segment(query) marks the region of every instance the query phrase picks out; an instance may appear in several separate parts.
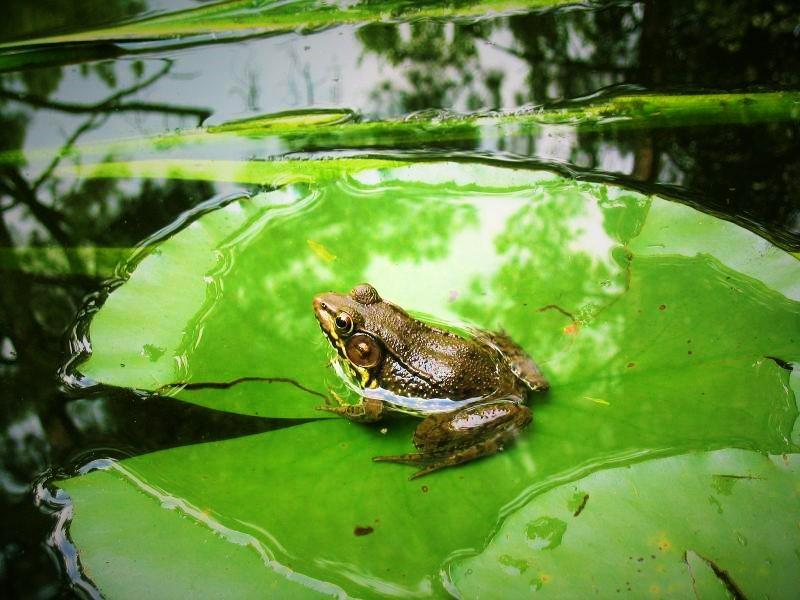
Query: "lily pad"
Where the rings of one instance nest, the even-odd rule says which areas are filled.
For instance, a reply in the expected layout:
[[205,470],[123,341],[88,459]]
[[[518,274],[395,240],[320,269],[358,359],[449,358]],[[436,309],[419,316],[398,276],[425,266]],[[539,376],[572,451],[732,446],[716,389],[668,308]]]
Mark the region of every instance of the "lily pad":
[[[766,248],[758,236],[680,205],[608,185],[576,182],[549,173],[445,161],[363,170],[257,196],[232,198],[140,252],[128,280],[112,292],[89,326],[93,355],[79,369],[88,378],[101,383],[176,394],[181,400],[247,414],[276,417],[315,417],[319,396],[338,383],[326,365],[331,352],[311,315],[312,294],[370,280],[385,297],[411,310],[461,325],[505,330],[540,362],[552,385],[551,392],[531,398],[535,423],[504,453],[410,483],[406,467],[371,463],[372,456],[409,450],[414,420],[397,420],[373,427],[328,418],[245,438],[175,449],[125,460],[116,467],[61,482],[74,500],[75,519],[70,532],[92,577],[109,596],[119,589],[114,570],[103,559],[124,540],[126,561],[151,552],[153,533],[121,530],[105,503],[130,504],[129,520],[145,519],[167,499],[172,515],[211,529],[231,544],[231,560],[251,561],[263,548],[271,574],[300,575],[315,590],[321,582],[352,595],[444,595],[443,568],[455,556],[480,553],[505,516],[550,489],[608,468],[686,452],[738,447],[776,455],[798,451],[796,385],[790,363],[800,361],[800,307],[795,294],[800,267],[792,255]],[[571,529],[541,521],[539,545],[567,546]],[[196,540],[176,533],[168,546],[174,555],[192,555]],[[171,563],[148,563],[139,578],[169,578]],[[199,578],[213,576],[213,556],[188,565]],[[228,388],[167,385],[231,382]],[[699,566],[708,554],[695,547]],[[150,504],[132,504],[144,492]],[[574,513],[582,498],[570,499]]]
[[794,598],[800,582],[800,571],[797,567],[800,545],[797,523],[800,518],[800,455],[766,456],[740,449],[683,455],[602,471],[538,496],[506,521],[481,555],[457,562],[451,569],[452,582],[465,597],[495,598],[524,597],[535,591],[547,597],[611,597],[618,592],[640,597],[755,598]]

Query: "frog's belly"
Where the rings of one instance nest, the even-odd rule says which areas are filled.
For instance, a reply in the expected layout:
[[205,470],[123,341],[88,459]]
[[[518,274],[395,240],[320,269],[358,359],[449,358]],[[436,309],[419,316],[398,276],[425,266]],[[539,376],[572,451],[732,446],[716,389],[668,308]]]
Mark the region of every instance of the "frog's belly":
[[368,388],[359,390],[360,395],[366,398],[379,400],[387,405],[391,411],[414,415],[424,415],[451,412],[467,405],[478,403],[490,397],[478,397],[461,400],[455,400],[444,398],[424,398],[401,396],[384,389],[372,389]]
[[391,411],[420,416],[438,413],[450,412],[471,404],[475,404],[498,397],[491,394],[458,400],[446,398],[425,398],[417,396],[402,396],[383,388],[360,387],[356,382],[354,372],[346,370],[342,360],[333,362],[334,369],[340,377],[354,392],[363,397],[378,400],[386,404]]

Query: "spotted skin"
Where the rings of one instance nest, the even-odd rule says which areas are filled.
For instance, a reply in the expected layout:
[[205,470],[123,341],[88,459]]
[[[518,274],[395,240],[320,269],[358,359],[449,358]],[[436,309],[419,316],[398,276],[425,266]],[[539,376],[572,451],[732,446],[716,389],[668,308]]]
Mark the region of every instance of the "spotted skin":
[[361,401],[355,405],[340,404],[321,408],[357,422],[375,422],[394,411],[424,417],[412,438],[418,452],[400,455],[374,457],[376,461],[417,465],[419,469],[413,478],[497,452],[514,439],[531,421],[531,412],[524,404],[529,391],[546,391],[548,383],[532,359],[504,333],[476,331],[472,337],[466,338],[416,320],[394,304],[384,301],[370,284],[360,284],[348,294],[326,293],[314,297],[313,308],[322,330],[338,354],[338,359],[351,378],[363,391]]

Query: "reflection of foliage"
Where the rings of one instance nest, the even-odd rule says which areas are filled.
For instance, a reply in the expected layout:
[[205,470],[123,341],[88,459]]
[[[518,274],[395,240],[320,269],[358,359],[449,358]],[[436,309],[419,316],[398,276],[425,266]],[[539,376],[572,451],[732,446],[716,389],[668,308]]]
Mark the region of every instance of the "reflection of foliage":
[[[167,60],[151,71],[138,61],[124,63],[98,63],[81,66],[78,77],[90,84],[95,77],[109,93],[88,104],[56,99],[56,93],[63,82],[61,68],[41,68],[0,75],[0,151],[21,151],[35,114],[46,111],[68,117],[61,151],[41,164],[28,164],[22,159],[0,168],[0,380],[5,395],[0,419],[0,512],[13,515],[17,525],[4,529],[0,541],[0,579],[4,579],[4,590],[16,597],[37,593],[58,595],[58,586],[67,584],[41,545],[53,523],[32,503],[30,483],[54,464],[66,464],[78,449],[106,446],[110,417],[116,412],[124,414],[121,424],[141,419],[141,410],[154,410],[154,422],[163,422],[159,416],[177,410],[155,402],[152,409],[123,402],[90,401],[83,411],[56,390],[53,375],[63,358],[63,335],[86,294],[96,289],[103,278],[109,276],[119,253],[101,246],[131,246],[213,192],[211,184],[190,182],[144,183],[138,189],[111,181],[66,182],[54,176],[55,169],[80,138],[122,112],[146,112],[202,118],[209,112],[201,107],[160,104],[137,100],[137,95],[168,74],[173,64]],[[140,2],[63,3],[63,10],[54,10],[52,3],[17,3],[0,24],[0,40],[57,27],[98,23],[129,15],[144,8]],[[175,443],[174,431],[162,436],[155,426],[144,445],[152,450]],[[224,423],[214,423],[208,431],[228,428],[232,422],[227,416]],[[118,449],[125,434],[121,431],[116,437]]]
[[[362,280],[370,262],[382,257],[393,263],[408,261],[418,264],[443,258],[449,253],[451,238],[465,229],[477,226],[478,221],[474,206],[430,201],[427,189],[410,187],[373,189],[351,182],[347,184],[332,183],[324,189],[317,210],[301,212],[302,222],[286,221],[279,225],[287,230],[281,234],[273,233],[234,258],[241,277],[233,277],[225,284],[226,294],[236,295],[236,288],[252,301],[242,301],[242,309],[259,315],[256,305],[264,301],[259,295],[245,294],[246,290],[260,289],[287,300],[281,303],[281,328],[271,335],[285,337],[285,347],[297,342],[300,333],[293,328],[299,324],[304,330],[309,323],[316,328],[309,316],[308,298],[323,289],[302,289],[307,282],[298,281],[298,273],[317,273],[317,286],[345,291]],[[308,239],[304,236],[336,257],[335,262],[327,263],[308,250]],[[268,324],[275,315],[263,314],[264,323],[249,326],[273,330]],[[391,217],[387,218],[386,198],[394,192],[398,193],[391,203]],[[297,298],[290,300],[288,294],[296,294]],[[274,339],[266,342],[275,345]],[[267,272],[270,276],[262,282]]]
[[531,102],[537,104],[549,101],[578,97],[610,85],[629,81],[635,59],[632,53],[639,31],[637,12],[632,6],[595,11],[576,11],[568,15],[552,13],[540,15],[522,15],[510,18],[508,24],[514,40],[513,45],[504,50],[528,63],[530,68],[527,80],[529,89],[517,91],[516,103]]
[[[597,8],[521,14],[479,23],[427,23],[368,25],[358,31],[366,50],[379,55],[404,75],[407,85],[402,87],[389,80],[378,83],[373,92],[383,112],[402,112],[424,108],[475,108],[549,103],[592,94],[610,85],[639,86],[651,91],[763,88],[795,89],[800,83],[800,37],[796,36],[797,9],[784,3],[711,0],[613,4]],[[517,139],[513,151],[536,158],[566,160],[582,168],[620,172],[646,184],[679,186],[678,194],[709,208],[757,225],[759,231],[769,230],[786,245],[797,247],[797,212],[790,173],[798,172],[796,127],[755,127],[724,131],[720,127],[708,132],[684,128],[657,131],[581,132],[563,155],[548,148],[550,140],[532,138],[527,146]],[[508,59],[493,69],[486,68],[482,48],[504,53]],[[609,161],[609,145],[618,152],[618,159]],[[741,179],[732,185],[719,185],[720,179]]]
[[133,16],[144,11],[147,5],[143,0],[108,0],[101,2],[74,2],[70,0],[57,0],[49,2],[13,2],[4,7],[3,18],[0,22],[0,41],[6,41],[38,34],[50,34],[59,31],[96,26]]
[[395,103],[391,112],[407,112],[435,108],[446,108],[455,105],[460,97],[466,99],[467,106],[473,110],[490,107],[499,107],[499,89],[503,75],[497,70],[482,71],[475,41],[476,37],[490,29],[490,24],[476,23],[467,24],[420,21],[405,25],[385,24],[373,24],[362,27],[357,34],[367,50],[381,54],[391,65],[407,67],[406,74],[410,89],[394,89],[394,83],[386,79],[374,94],[374,100],[382,105],[382,111],[387,111],[386,103]]
[[[473,294],[457,303],[458,312],[474,322],[492,314],[492,327],[501,328],[515,322],[536,324],[516,332],[517,341],[527,348],[547,348],[551,353],[570,341],[580,328],[593,320],[596,315],[611,305],[627,290],[629,283],[628,262],[624,246],[638,230],[647,212],[647,202],[640,196],[622,194],[611,200],[604,189],[598,202],[595,197],[600,189],[591,187],[584,192],[574,186],[554,186],[539,193],[509,219],[503,231],[495,240],[495,248],[504,261],[489,280],[477,279],[472,282]],[[509,292],[521,289],[529,289],[524,302]],[[613,348],[611,332],[605,331],[604,348]]]

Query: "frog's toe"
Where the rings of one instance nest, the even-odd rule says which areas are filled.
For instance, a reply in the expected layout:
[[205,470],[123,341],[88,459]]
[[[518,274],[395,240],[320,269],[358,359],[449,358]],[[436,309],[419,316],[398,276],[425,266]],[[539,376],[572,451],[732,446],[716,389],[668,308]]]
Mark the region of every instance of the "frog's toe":
[[419,465],[424,461],[425,455],[421,453],[408,453],[410,454],[377,456],[373,457],[373,462],[389,462],[412,465]]
[[385,456],[377,456],[372,459],[376,462],[390,462],[415,466],[422,467],[408,478],[413,480],[453,464],[448,457],[434,456],[424,453],[409,453],[409,454]]
[[416,479],[443,468],[450,466],[450,462],[436,462],[427,465],[422,468],[410,476],[408,480],[414,480]]

